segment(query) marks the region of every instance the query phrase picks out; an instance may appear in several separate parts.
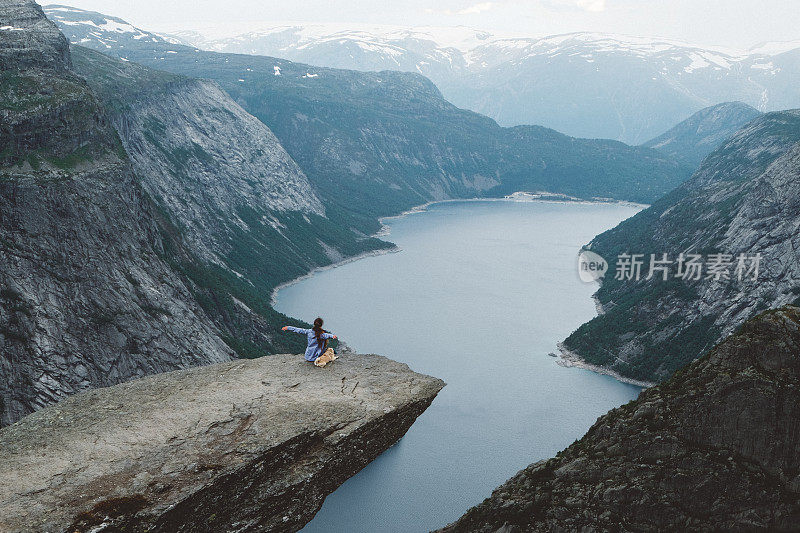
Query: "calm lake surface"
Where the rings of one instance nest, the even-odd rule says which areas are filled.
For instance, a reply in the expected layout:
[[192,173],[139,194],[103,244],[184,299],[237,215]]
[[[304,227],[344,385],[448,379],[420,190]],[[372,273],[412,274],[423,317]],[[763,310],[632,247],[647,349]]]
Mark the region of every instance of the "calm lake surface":
[[528,464],[552,456],[578,438],[605,412],[636,397],[641,389],[586,370],[560,367],[548,353],[557,351],[555,344],[596,313],[591,297],[597,286],[582,283],[577,276],[577,251],[597,234],[634,215],[638,208],[624,205],[495,201],[439,203],[424,211],[391,221],[388,239],[402,247],[400,252],[370,257],[321,272],[277,292],[277,310],[308,321],[323,315],[326,327],[360,353],[377,353],[408,364],[413,370],[442,378],[448,384],[402,440],[329,496],[320,512],[304,530],[310,532],[420,532],[442,527],[491,494],[492,490]]

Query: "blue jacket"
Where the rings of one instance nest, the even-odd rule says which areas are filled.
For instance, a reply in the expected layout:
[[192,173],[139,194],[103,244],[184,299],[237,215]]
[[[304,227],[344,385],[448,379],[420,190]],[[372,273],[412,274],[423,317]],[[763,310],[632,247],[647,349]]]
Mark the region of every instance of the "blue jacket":
[[[305,334],[307,335],[307,348],[305,352],[305,360],[310,361],[314,361],[322,355],[322,348],[318,343],[315,332],[311,329],[304,329],[291,326],[287,326],[288,331]],[[322,339],[330,339],[334,337],[333,334],[325,332],[321,335]]]

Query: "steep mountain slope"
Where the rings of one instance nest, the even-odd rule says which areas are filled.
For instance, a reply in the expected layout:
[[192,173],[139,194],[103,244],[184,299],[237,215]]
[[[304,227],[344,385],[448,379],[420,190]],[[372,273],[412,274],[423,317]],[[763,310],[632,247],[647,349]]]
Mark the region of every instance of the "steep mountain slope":
[[[242,105],[271,127],[292,156],[322,190],[340,204],[368,206],[370,215],[390,214],[427,201],[462,197],[495,196],[521,190],[546,190],[584,197],[610,197],[646,202],[659,196],[683,181],[689,172],[659,153],[614,142],[574,139],[542,127],[501,128],[489,119],[451,106],[425,77],[389,72],[361,74],[347,71],[316,71],[318,78],[304,78],[306,66],[285,63],[280,77],[273,76],[273,61],[245,56],[214,56],[213,63],[191,67],[217,80]],[[246,83],[226,81],[236,75],[230,64],[250,65]],[[182,71],[190,67],[175,64]]]
[[459,109],[446,102],[432,83],[421,76],[394,72],[366,73],[315,67],[267,57],[211,53],[171,43],[159,37],[139,38],[137,32],[121,46],[106,44],[114,37],[120,42],[127,33],[103,32],[102,15],[72,11],[50,10],[73,41],[138,63],[181,74],[213,79],[241,105],[269,127],[319,191],[325,202],[372,216],[393,214],[428,201],[467,196],[495,196],[516,190],[548,190],[584,197],[605,197],[650,202],[683,181],[690,172],[658,152],[613,142],[574,139],[544,128],[501,128],[489,118]]
[[800,392],[800,309],[790,307],[760,315],[706,355],[659,386],[643,392],[639,398],[601,417],[585,436],[552,459],[533,464],[494,491],[493,495],[443,531],[495,532],[550,531],[679,531],[788,531],[796,529],[800,515]]
[[[201,225],[201,220],[212,217],[244,226],[233,209],[239,204],[258,205],[269,211],[295,211],[309,215],[324,215],[324,208],[302,172],[283,149],[269,129],[238,106],[213,83],[176,76],[116,60],[102,54],[77,46],[73,50],[75,72],[83,76],[104,102],[111,113],[114,124],[135,167],[152,196],[165,204],[165,209],[174,214],[194,248],[203,252],[203,258],[217,263],[224,248],[223,235],[216,234]],[[187,189],[180,198],[176,192]]]
[[175,266],[192,280],[201,304],[223,333],[223,339],[243,357],[302,349],[297,340],[279,334],[279,327],[288,320],[270,309],[270,293],[275,286],[344,257],[391,246],[363,235],[377,230],[376,222],[350,216],[335,206],[325,207],[305,176],[267,127],[236,104],[214,83],[181,77],[121,61],[81,47],[73,46],[75,70],[86,78],[111,112],[111,118],[143,186],[177,228],[196,261],[178,260]]
[[206,50],[272,56],[320,66],[360,70],[396,70],[421,73],[434,81],[449,101],[497,120],[501,125],[542,124],[574,136],[612,138],[640,144],[705,106],[738,99],[762,110],[775,110],[800,106],[800,95],[794,83],[800,67],[800,43],[768,43],[750,50],[714,50],[671,40],[591,33],[577,33],[535,38],[521,38],[497,35],[467,28],[405,28],[308,24],[265,28],[235,36],[217,35],[204,36],[196,32],[177,33],[183,41]]
[[170,267],[164,254],[171,241],[159,214],[139,185],[120,142],[101,106],[84,80],[69,71],[70,61],[67,42],[31,0],[10,0],[0,5],[0,48],[3,57],[0,66],[0,284],[0,426],[78,390],[114,384],[141,375],[229,360],[232,352],[217,335],[214,326],[192,296],[189,288]]
[[706,108],[701,110],[663,134],[643,144],[643,146],[656,149],[680,161],[693,168],[698,168],[704,158],[748,122],[761,115],[759,111],[752,107],[740,102],[728,102]]
[[[613,229],[595,238],[588,247],[613,264],[621,254],[643,254],[642,279],[618,279],[608,274],[596,296],[605,312],[581,327],[564,342],[565,346],[590,363],[606,366],[627,377],[660,381],[699,355],[760,310],[794,302],[800,294],[800,231],[800,111],[769,113],[754,120],[708,156],[692,179],[656,203]],[[688,260],[688,254],[702,254],[700,279],[695,275],[677,278],[680,253]],[[659,259],[668,253],[668,280],[664,282],[661,270],[647,281],[651,253]],[[756,281],[747,271],[753,269],[757,253],[761,257]],[[737,274],[739,254],[745,254],[744,270]],[[717,276],[711,265],[729,263]],[[715,260],[713,253],[733,256]]]

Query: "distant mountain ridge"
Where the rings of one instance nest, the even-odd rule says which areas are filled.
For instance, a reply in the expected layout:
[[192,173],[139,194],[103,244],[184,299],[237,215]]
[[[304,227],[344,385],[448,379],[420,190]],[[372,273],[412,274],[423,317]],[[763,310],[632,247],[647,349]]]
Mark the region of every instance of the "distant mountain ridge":
[[321,193],[325,201],[374,217],[391,215],[429,201],[463,197],[496,196],[523,190],[546,190],[585,198],[600,197],[649,202],[681,183],[691,170],[656,151],[605,140],[576,139],[536,125],[502,129],[492,119],[459,109],[445,100],[433,83],[418,74],[395,72],[365,72],[315,67],[270,57],[208,52],[180,45],[142,30],[109,31],[105,24],[123,25],[125,21],[69,8],[52,8],[47,10],[73,42],[130,61],[179,74],[216,80],[240,105],[267,125]]
[[698,168],[703,159],[744,125],[762,114],[756,109],[741,102],[728,102],[706,108],[699,111],[661,135],[641,145],[656,149],[684,163],[692,168]]
[[[672,40],[592,33],[576,33],[536,38],[507,37],[467,28],[350,28],[340,25],[308,25],[283,25],[232,36],[204,36],[197,32],[177,32],[175,37],[190,45],[217,52],[264,55],[319,66],[366,71],[395,70],[421,73],[435,82],[446,98],[458,106],[482,113],[504,125],[540,124],[577,137],[616,139],[635,144],[643,143],[704,107],[727,101],[741,101],[764,112],[800,106],[800,91],[794,82],[800,73],[800,43],[766,43],[751,50],[732,50],[703,47]],[[56,8],[48,8],[51,16],[57,18]],[[106,44],[114,48],[113,36]]]

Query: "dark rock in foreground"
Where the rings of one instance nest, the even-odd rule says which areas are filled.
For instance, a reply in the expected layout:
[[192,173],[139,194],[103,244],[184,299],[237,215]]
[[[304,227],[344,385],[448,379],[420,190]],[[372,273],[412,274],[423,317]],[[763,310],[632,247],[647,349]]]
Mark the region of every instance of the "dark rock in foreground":
[[440,380],[411,372],[406,365],[377,356],[346,355],[325,369],[316,368],[295,355],[280,355],[156,375],[108,388],[79,393],[0,430],[0,531],[88,531],[102,525],[104,531],[297,531],[313,517],[328,494],[398,440],[429,405],[444,385]]
[[554,458],[531,465],[495,491],[490,497],[443,531],[665,531],[797,530],[800,518],[800,308],[788,307],[759,315],[706,355],[658,386],[644,391],[638,399],[601,417],[588,433]]

